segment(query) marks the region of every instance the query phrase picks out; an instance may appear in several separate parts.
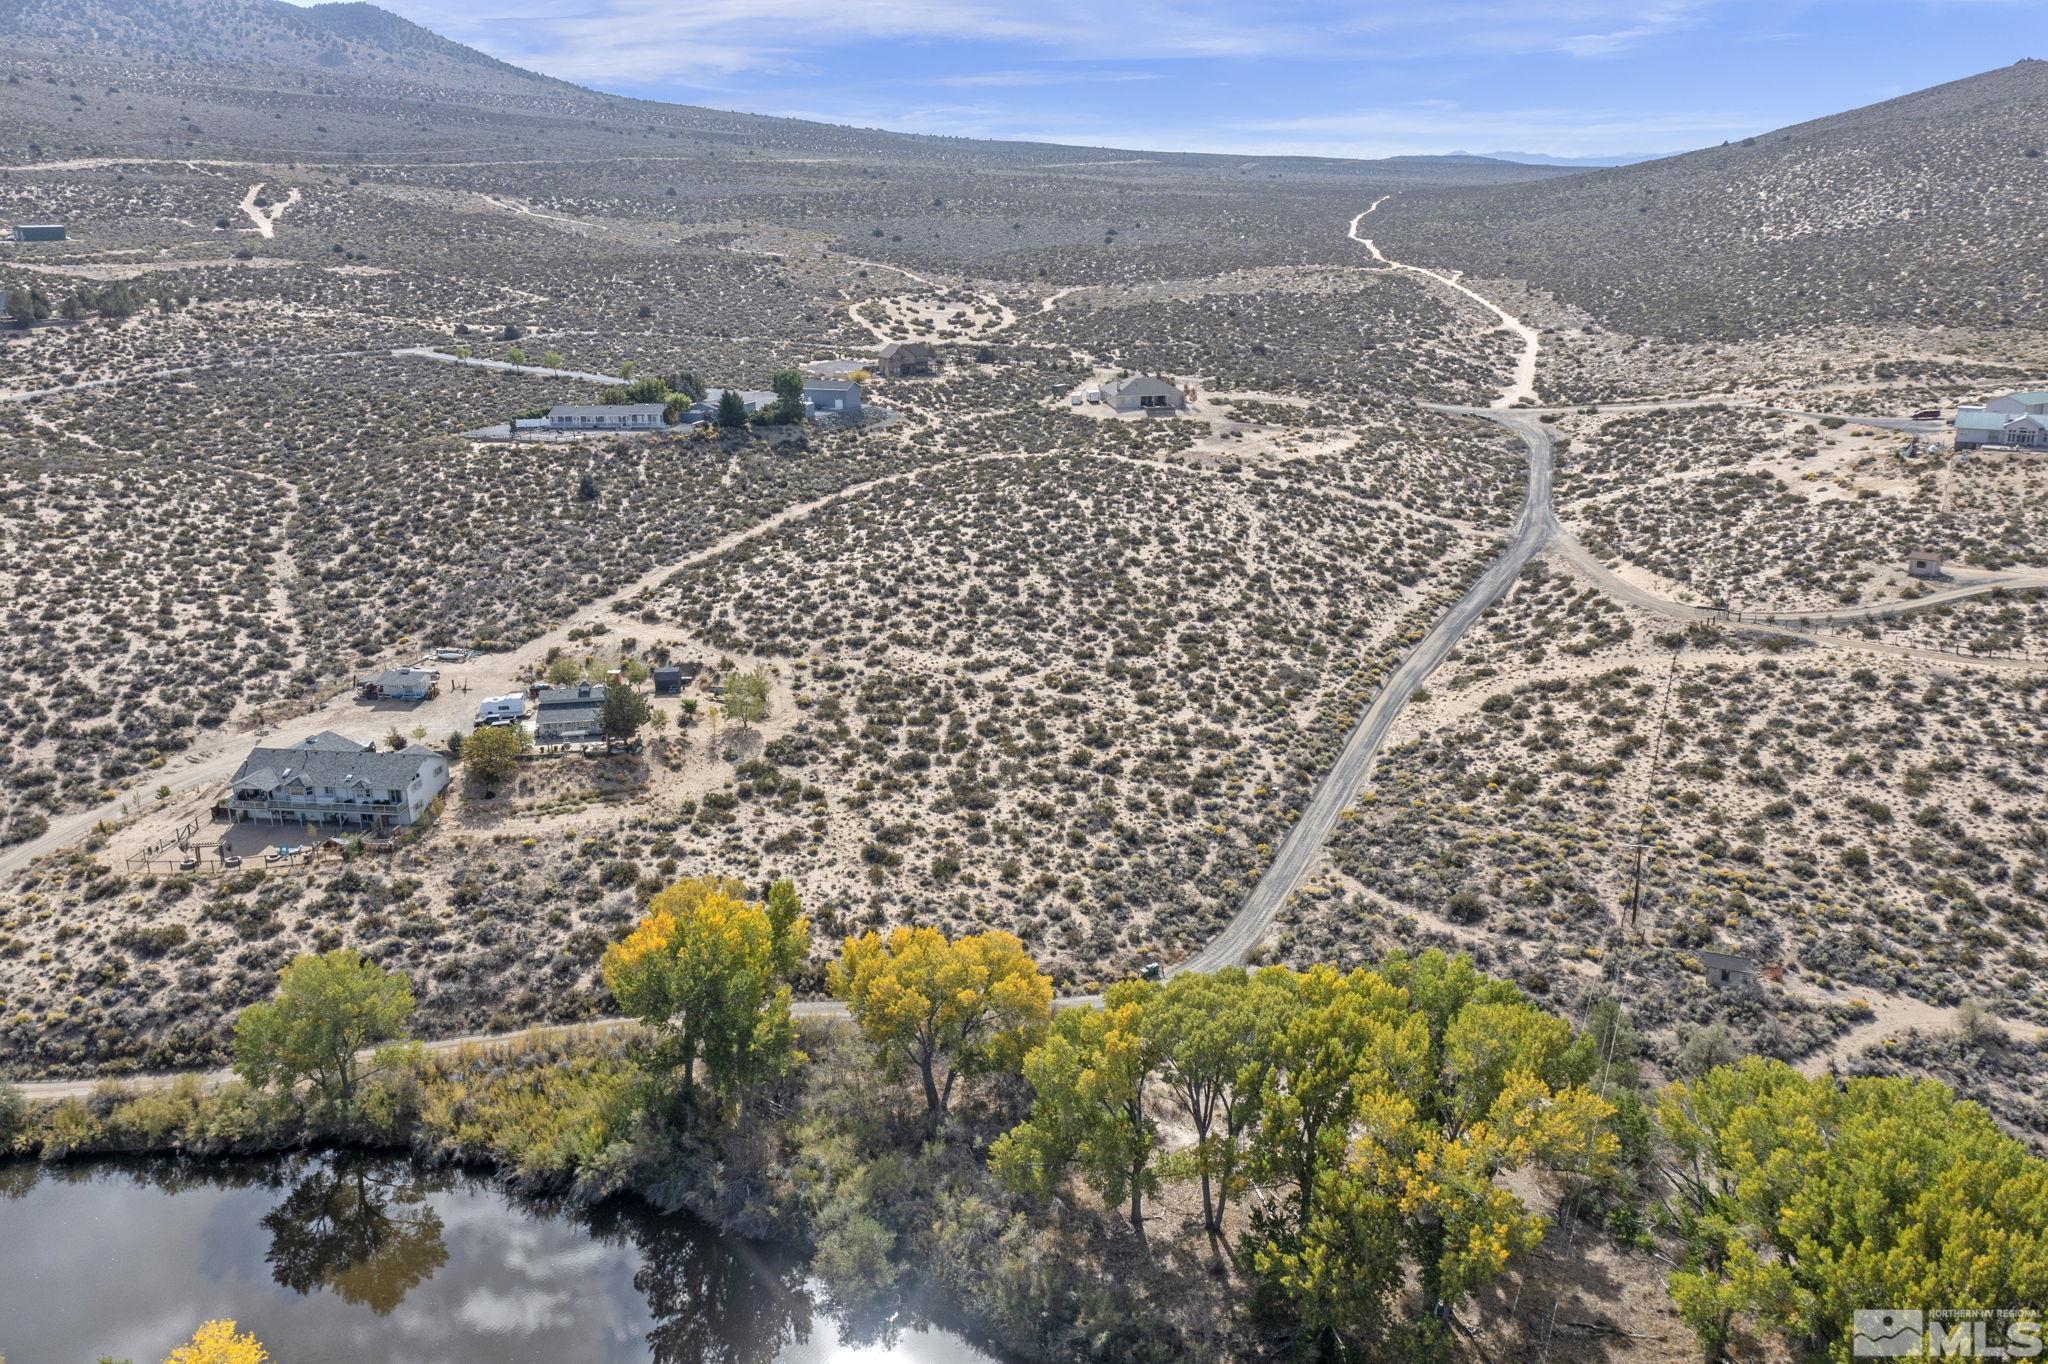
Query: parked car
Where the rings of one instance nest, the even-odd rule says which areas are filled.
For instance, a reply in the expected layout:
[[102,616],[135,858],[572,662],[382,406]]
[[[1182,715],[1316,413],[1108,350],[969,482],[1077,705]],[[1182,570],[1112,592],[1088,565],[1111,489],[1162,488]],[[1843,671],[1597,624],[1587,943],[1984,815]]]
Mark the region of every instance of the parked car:
[[1924,409],[1913,414],[1911,419],[1917,421],[1935,421],[1941,419],[1941,412],[1937,409]]

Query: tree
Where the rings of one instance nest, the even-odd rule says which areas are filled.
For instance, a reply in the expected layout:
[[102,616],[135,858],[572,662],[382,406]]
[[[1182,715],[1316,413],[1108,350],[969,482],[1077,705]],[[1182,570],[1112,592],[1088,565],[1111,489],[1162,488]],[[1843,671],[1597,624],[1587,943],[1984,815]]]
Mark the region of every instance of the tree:
[[583,664],[567,654],[563,654],[555,657],[548,662],[544,675],[545,681],[554,686],[572,685],[583,679],[585,672]]
[[604,735],[608,753],[615,742],[631,741],[649,717],[650,708],[644,697],[622,682],[606,686],[598,715],[599,727]]
[[632,403],[666,403],[672,396],[666,383],[658,377],[648,376],[631,382],[622,389],[620,401]]
[[462,748],[462,760],[478,780],[487,783],[499,783],[511,778],[528,749],[530,741],[524,727],[517,725],[481,727],[467,739]]
[[748,419],[745,403],[736,390],[725,389],[721,393],[716,409],[716,425],[727,430],[746,427]]
[[1848,1360],[1853,1309],[1879,1306],[1927,1311],[1962,1306],[1996,1315],[2001,1312],[2037,1314],[2048,1297],[2048,1164],[1999,1131],[1986,1111],[1933,1081],[1894,1078],[1806,1079],[1781,1062],[1750,1058],[1665,1088],[1658,1117],[1676,1153],[1679,1222],[1689,1247],[1685,1265],[1669,1279],[1674,1301],[1712,1358],[1721,1354],[1738,1318],[1780,1334],[1799,1358]]
[[31,286],[15,286],[8,289],[6,299],[8,314],[17,326],[25,329],[50,316],[50,306],[47,298],[37,289]]
[[252,1333],[237,1333],[235,1320],[210,1320],[198,1327],[189,1343],[175,1348],[166,1358],[163,1364],[267,1364],[272,1358]]
[[505,358],[507,362],[516,365],[522,365],[526,363],[527,357],[524,349],[516,345],[508,348]]
[[828,967],[828,989],[847,1006],[853,1020],[893,1074],[907,1064],[917,1070],[927,1106],[927,1127],[935,1133],[946,1113],[955,1083],[961,1075],[1020,1062],[1026,1050],[1040,1038],[1051,1014],[1052,985],[1012,934],[994,931],[949,941],[938,929],[900,926],[884,937],[872,931],[845,941],[840,959]]
[[1204,1227],[1214,1242],[1220,1243],[1228,1200],[1240,1187],[1247,1140],[1257,1121],[1259,1096],[1274,1055],[1275,1033],[1283,1026],[1296,999],[1282,971],[1249,976],[1237,967],[1213,973],[1195,972],[1173,976],[1147,1003],[1145,1025],[1160,1056],[1160,1077],[1168,1093],[1196,1136],[1195,1145],[1164,1160],[1161,1173],[1194,1177],[1200,1180]]
[[[322,1097],[345,1112],[351,1108],[364,1070],[363,1050],[401,1037],[415,1005],[410,984],[402,974],[387,971],[345,947],[320,955],[299,955],[283,969],[274,998],[246,1007],[235,1024],[235,1069],[251,1087],[262,1089],[274,1084],[287,1091],[309,1077]],[[381,1066],[389,1058],[381,1054],[370,1063]]]
[[585,470],[579,477],[577,496],[579,500],[589,502],[597,500],[599,496],[599,488],[593,474]]
[[547,349],[541,357],[541,364],[546,367],[553,368],[560,368],[563,363],[563,358],[560,353],[552,349]]
[[669,391],[692,401],[701,401],[705,394],[704,386],[693,372],[679,371],[663,376],[662,382]]
[[780,1074],[804,1058],[797,1048],[787,978],[801,963],[809,951],[809,931],[792,886],[783,881],[771,888],[767,904],[745,901],[740,883],[714,878],[684,880],[655,895],[634,933],[605,951],[601,974],[622,1010],[646,1023],[657,1034],[652,1059],[656,1070],[679,1077],[685,1098],[695,1097],[695,1070],[702,1064],[712,1096],[721,1106],[747,1084]]
[[1449,1317],[1456,1302],[1505,1270],[1510,1258],[1539,1242],[1546,1224],[1497,1181],[1503,1173],[1528,1164],[1597,1172],[1617,1146],[1605,1124],[1613,1109],[1583,1084],[1598,1062],[1592,1043],[1528,1002],[1513,985],[1482,976],[1468,960],[1432,951],[1413,958],[1396,953],[1377,969],[1344,975],[1322,966],[1294,978],[1300,1001],[1275,1039],[1252,1164],[1294,1184],[1294,1218],[1255,1217],[1249,1259],[1268,1286],[1292,1301],[1310,1332],[1372,1347],[1393,1332],[1392,1305],[1402,1293],[1408,1260],[1414,1264],[1424,1316],[1404,1352],[1418,1358],[1447,1350]]
[[726,679],[722,694],[723,706],[726,716],[747,727],[762,722],[768,715],[769,683],[765,674],[757,670],[743,673],[734,673]]
[[1090,1187],[1111,1204],[1127,1204],[1127,1220],[1142,1244],[1144,1240],[1143,1199],[1158,1190],[1159,1178],[1151,1162],[1158,1145],[1158,1127],[1146,1112],[1145,1088],[1160,1058],[1143,1025],[1145,1002],[1154,988],[1145,981],[1124,981],[1110,989],[1102,1005],[1068,1009],[1055,1016],[1047,1038],[1025,1056],[1022,1070],[1034,1093],[1031,1117],[999,1138],[990,1149],[990,1165],[1010,1187],[1050,1197],[1069,1169],[1076,1170]]
[[779,419],[786,422],[801,419],[802,411],[804,377],[800,371],[792,369],[776,372],[771,379],[771,386],[776,395]]

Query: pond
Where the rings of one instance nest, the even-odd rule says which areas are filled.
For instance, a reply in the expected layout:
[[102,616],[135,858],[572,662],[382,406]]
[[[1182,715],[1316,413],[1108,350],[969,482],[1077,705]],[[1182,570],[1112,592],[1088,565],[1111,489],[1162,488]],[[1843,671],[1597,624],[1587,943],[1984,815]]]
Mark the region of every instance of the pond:
[[104,1356],[155,1364],[206,1318],[232,1317],[261,1340],[280,1364],[360,1364],[363,1360],[475,1364],[658,1361],[662,1364],[990,1364],[992,1358],[948,1331],[902,1320],[853,1326],[828,1311],[798,1260],[628,1200],[586,1208],[514,1195],[488,1179],[393,1157],[313,1153],[233,1162],[95,1162],[68,1166],[0,1165],[0,1354],[10,1364],[87,1364]]

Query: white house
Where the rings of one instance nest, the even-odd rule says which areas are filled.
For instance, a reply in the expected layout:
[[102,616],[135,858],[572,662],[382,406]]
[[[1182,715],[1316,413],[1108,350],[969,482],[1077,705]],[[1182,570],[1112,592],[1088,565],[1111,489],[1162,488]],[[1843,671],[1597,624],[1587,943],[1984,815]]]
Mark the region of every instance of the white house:
[[285,748],[254,748],[231,779],[227,807],[236,822],[341,824],[380,829],[404,827],[416,822],[448,784],[448,760],[441,754],[417,745],[386,753],[327,730]]
[[1144,411],[1175,411],[1185,409],[1186,397],[1182,389],[1168,381],[1152,375],[1138,375],[1103,385],[1101,389],[1102,402],[1119,412]]
[[547,428],[557,430],[656,430],[663,426],[664,404],[656,403],[597,405],[558,405],[551,408],[546,419]]
[[2048,447],[2048,391],[2025,391],[1992,398],[1981,404],[1959,406],[1954,419],[1954,445],[1958,450],[1988,446],[2035,448]]
[[365,696],[372,699],[417,701],[429,698],[435,691],[438,674],[429,669],[416,667],[402,667],[383,672],[363,683],[361,689]]

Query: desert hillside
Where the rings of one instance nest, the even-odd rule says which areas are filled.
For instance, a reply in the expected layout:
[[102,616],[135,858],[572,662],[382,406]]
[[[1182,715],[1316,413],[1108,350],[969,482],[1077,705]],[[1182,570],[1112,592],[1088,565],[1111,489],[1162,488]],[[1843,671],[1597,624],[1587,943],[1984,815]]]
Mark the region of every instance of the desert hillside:
[[2039,326],[2048,307],[2048,280],[2038,266],[2048,251],[2048,62],[2026,59],[2008,67],[1726,145],[1650,162],[1495,191],[1419,195],[1391,207],[1376,230],[1403,257],[1483,278],[1524,280],[1622,331],[1657,337],[1742,339],[1837,322]]

